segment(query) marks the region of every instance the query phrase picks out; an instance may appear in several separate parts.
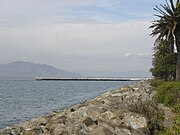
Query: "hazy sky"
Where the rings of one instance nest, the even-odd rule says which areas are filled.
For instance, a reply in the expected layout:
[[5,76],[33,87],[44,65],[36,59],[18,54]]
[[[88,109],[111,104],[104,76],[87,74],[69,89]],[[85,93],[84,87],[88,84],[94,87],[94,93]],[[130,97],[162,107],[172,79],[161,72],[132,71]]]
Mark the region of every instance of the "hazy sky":
[[7,63],[14,61],[27,61],[44,64],[49,64],[62,69],[73,72],[77,72],[85,75],[90,74],[100,75],[102,73],[106,73],[105,76],[110,74],[113,75],[123,72],[140,71],[148,71],[151,66],[151,58],[154,39],[148,35],[152,32],[147,28],[151,25],[151,21],[154,19],[153,14],[155,14],[152,8],[166,1],[164,0],[139,0],[135,1],[129,0],[0,0],[0,64]]

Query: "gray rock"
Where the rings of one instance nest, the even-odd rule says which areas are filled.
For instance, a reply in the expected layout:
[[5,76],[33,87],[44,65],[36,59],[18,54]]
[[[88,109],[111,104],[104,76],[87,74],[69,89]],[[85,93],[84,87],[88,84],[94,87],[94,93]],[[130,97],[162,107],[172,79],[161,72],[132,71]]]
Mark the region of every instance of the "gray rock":
[[22,128],[18,127],[13,127],[11,130],[11,134],[14,135],[20,135],[22,131]]
[[83,123],[87,126],[91,126],[90,125],[94,124],[94,121],[90,118],[88,117],[81,122]]
[[99,119],[102,123],[103,122],[109,123],[113,125],[120,125],[121,123],[121,119],[118,117],[113,113],[109,111],[107,111],[105,112],[101,114],[100,113]]
[[7,134],[12,135],[20,135],[23,129],[20,127],[14,127],[16,126],[8,128],[7,128],[3,131],[0,132],[1,135],[9,135]]
[[88,127],[83,123],[82,124],[81,122],[80,127],[81,125],[80,134],[86,135],[90,133],[90,131]]
[[114,135],[113,131],[112,133],[108,128],[102,126],[98,126],[94,131],[92,134],[93,135]]
[[59,119],[59,123],[63,123],[65,126],[68,121],[67,117],[65,116],[61,116]]
[[129,113],[125,115],[122,121],[126,123],[127,125],[128,126],[132,128],[133,129],[137,129],[147,127],[147,122],[146,118],[138,114],[133,113]]
[[54,124],[56,125],[52,125],[50,130],[50,134],[53,135],[61,135],[65,134],[65,131],[61,124]]
[[11,130],[8,128],[4,129],[1,133],[3,134],[1,135],[11,135]]
[[127,129],[120,129],[116,127],[114,132],[115,132],[116,135],[130,135],[132,133]]
[[134,135],[145,135],[149,134],[149,133],[147,128],[138,128],[140,129],[135,129],[133,132]]

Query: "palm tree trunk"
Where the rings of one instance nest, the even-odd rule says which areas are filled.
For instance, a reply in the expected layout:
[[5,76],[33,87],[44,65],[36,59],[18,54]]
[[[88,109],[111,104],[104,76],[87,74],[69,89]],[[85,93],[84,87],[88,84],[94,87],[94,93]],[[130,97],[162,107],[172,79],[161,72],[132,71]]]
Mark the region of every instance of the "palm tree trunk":
[[174,51],[174,38],[172,34],[169,38],[168,42],[169,44],[169,50],[172,54]]
[[175,36],[176,38],[176,44],[178,57],[177,60],[176,73],[176,81],[180,81],[180,34],[179,34]]
[[179,51],[177,60],[176,73],[176,81],[180,81],[180,53]]

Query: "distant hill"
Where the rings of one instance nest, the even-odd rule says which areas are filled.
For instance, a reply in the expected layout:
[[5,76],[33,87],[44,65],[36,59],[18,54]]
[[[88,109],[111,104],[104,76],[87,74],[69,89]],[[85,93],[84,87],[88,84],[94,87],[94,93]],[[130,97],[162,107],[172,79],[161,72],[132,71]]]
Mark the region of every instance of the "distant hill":
[[29,62],[16,61],[11,63],[5,64],[0,65],[0,76],[23,77],[31,77],[44,76],[51,77],[49,76],[56,77],[79,77],[82,75],[75,73],[71,73],[54,67],[50,65],[42,64],[36,64]]

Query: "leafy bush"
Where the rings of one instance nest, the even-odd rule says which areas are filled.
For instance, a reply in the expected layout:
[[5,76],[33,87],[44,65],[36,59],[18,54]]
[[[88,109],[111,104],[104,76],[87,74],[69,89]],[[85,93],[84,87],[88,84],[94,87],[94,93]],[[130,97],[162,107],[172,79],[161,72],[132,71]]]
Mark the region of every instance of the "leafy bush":
[[180,102],[180,82],[165,82],[167,83],[163,83],[163,84],[158,86],[157,89],[157,93],[155,97],[155,98],[159,103],[163,103],[168,106],[176,107],[178,109],[180,108],[178,107]]
[[173,127],[172,128],[168,128],[163,131],[159,132],[159,135],[179,135],[180,133],[180,114],[175,117],[175,121]]
[[165,84],[165,81],[161,79],[153,79],[149,81],[151,82],[150,83],[152,86],[157,88],[157,86],[162,85],[164,82]]
[[180,100],[178,100],[177,104],[176,104],[172,106],[173,108],[172,107],[173,112],[178,113],[179,113],[180,116]]
[[175,117],[173,126],[171,128],[167,128],[160,132],[159,135],[179,135],[180,133],[180,82],[165,82],[167,83],[162,83],[162,84],[157,86],[157,93],[155,97],[155,98],[157,101],[166,105],[172,107],[173,111],[176,113],[176,117]]
[[175,53],[169,50],[169,44],[167,40],[161,40],[155,44],[153,57],[153,61],[152,62],[153,68],[150,69],[151,72],[154,77],[157,78],[162,79],[167,81],[172,80],[174,80],[176,76],[176,69],[177,57],[177,53]]

